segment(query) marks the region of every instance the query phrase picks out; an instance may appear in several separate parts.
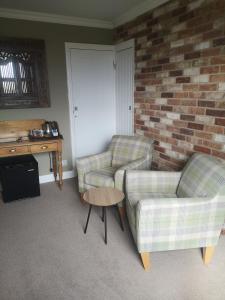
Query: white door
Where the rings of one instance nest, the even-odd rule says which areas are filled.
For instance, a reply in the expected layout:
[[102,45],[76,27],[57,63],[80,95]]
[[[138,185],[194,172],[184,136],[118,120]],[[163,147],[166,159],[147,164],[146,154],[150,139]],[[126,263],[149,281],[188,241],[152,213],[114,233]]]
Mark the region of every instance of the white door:
[[133,127],[134,127],[133,121],[134,113],[134,52],[134,42],[135,41],[132,40],[116,45],[116,130],[117,134],[132,135],[134,131]]
[[112,137],[116,130],[115,115],[115,81],[114,58],[114,48],[109,46],[85,45],[78,45],[77,48],[70,49],[70,58],[67,57],[67,65],[70,69],[69,79],[71,118],[72,118],[71,127],[73,157],[76,158],[88,155],[99,153],[105,150]]

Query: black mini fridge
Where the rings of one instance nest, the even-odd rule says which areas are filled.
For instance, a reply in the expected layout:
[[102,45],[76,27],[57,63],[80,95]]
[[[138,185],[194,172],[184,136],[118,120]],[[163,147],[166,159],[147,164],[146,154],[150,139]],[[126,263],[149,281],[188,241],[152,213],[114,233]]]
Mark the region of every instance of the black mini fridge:
[[9,157],[0,159],[0,179],[2,187],[2,194],[4,202],[9,202],[23,198],[40,196],[39,174],[38,169],[38,163],[35,158],[31,155],[22,155],[24,156]]

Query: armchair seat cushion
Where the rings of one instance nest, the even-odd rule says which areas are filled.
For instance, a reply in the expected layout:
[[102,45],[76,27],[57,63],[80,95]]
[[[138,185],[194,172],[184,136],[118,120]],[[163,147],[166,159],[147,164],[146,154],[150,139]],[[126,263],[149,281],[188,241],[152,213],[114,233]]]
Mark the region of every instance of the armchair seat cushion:
[[100,169],[86,173],[85,176],[85,182],[87,185],[91,185],[97,187],[114,187],[114,175],[116,171],[116,168],[110,167],[106,167],[101,169]]
[[138,193],[133,193],[129,194],[129,198],[128,198],[130,203],[132,207],[136,205],[140,200],[143,200],[157,198],[177,198],[177,196],[176,194],[168,193],[158,193],[144,192],[140,192]]

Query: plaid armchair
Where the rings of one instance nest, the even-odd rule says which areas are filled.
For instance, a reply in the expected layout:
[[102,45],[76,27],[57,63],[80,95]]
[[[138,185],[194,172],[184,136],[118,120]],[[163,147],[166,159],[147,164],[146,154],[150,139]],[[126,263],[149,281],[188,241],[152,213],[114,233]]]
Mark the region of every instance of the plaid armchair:
[[126,207],[129,224],[145,269],[150,268],[150,259],[149,252],[204,247],[203,259],[206,265],[210,262],[214,248],[218,241],[225,217],[225,162],[221,160],[211,156],[203,154],[194,154],[189,160],[182,172],[148,171],[127,171],[126,184],[127,194]]
[[151,164],[152,154],[153,140],[142,136],[130,136],[114,135],[106,152],[99,154],[76,159],[76,163],[78,175],[79,192],[84,193],[88,189],[95,187],[114,187],[122,191],[124,190],[124,179],[125,171],[129,169],[149,169]]

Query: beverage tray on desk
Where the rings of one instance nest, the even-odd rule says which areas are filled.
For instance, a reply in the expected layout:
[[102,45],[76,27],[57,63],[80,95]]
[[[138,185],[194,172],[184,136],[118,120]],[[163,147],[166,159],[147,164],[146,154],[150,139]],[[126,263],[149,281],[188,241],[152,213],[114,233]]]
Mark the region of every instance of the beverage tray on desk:
[[39,136],[41,137],[29,135],[28,137],[30,141],[43,141],[52,140],[59,139],[63,139],[63,137],[60,133],[58,136]]

